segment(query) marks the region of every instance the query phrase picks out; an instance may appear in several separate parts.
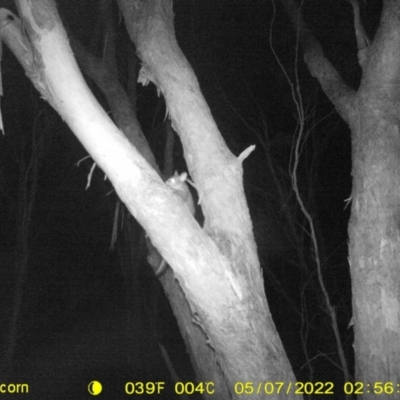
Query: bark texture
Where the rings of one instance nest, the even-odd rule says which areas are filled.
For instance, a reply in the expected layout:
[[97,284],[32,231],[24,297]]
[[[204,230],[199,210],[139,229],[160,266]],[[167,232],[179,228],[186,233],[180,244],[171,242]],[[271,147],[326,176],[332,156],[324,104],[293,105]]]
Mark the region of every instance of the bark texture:
[[[394,0],[384,0],[380,26],[372,42],[359,40],[359,61],[362,72],[361,84],[356,92],[346,86],[337,72],[324,56],[321,47],[304,22],[294,0],[281,0],[299,34],[305,61],[312,75],[317,79],[343,119],[350,125],[352,136],[353,177],[352,210],[349,231],[350,244],[349,248],[353,298],[353,309],[355,340],[356,381],[371,384],[370,393],[364,388],[364,398],[376,398],[372,388],[376,381],[397,383],[400,372],[400,195],[399,187],[400,177],[400,120],[398,116],[400,95],[400,3]],[[357,15],[355,21],[356,33],[361,31],[360,21]]]

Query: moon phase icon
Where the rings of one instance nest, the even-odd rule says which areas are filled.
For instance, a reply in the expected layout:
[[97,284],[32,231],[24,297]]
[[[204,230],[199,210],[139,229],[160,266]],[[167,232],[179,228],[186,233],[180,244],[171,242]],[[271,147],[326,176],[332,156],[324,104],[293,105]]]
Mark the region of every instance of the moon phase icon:
[[99,395],[102,391],[102,386],[100,382],[96,381],[93,381],[89,383],[88,388],[89,393],[94,396]]

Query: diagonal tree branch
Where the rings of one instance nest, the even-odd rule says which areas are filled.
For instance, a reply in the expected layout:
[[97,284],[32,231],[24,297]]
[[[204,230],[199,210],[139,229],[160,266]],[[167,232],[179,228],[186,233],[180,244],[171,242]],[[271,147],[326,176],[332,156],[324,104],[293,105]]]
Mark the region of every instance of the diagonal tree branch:
[[350,122],[350,117],[354,112],[354,107],[355,91],[346,85],[340,76],[338,72],[325,56],[320,43],[314,36],[306,24],[301,14],[301,9],[294,0],[281,0],[282,3],[298,35],[300,43],[304,52],[304,60],[312,76],[318,80],[325,93],[333,104],[335,105],[336,109],[343,119],[348,123]]

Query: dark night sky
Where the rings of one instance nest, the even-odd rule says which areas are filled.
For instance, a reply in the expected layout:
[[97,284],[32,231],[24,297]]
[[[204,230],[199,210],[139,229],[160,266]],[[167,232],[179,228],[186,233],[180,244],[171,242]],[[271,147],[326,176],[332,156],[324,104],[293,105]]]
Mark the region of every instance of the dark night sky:
[[[66,349],[92,335],[95,344],[106,323],[112,324],[115,332],[122,329],[126,309],[122,292],[124,277],[118,262],[117,250],[110,251],[113,217],[117,198],[101,170],[96,169],[89,188],[85,189],[92,162],[90,158],[76,165],[87,153],[59,117],[38,95],[13,56],[5,48],[2,61],[4,96],[1,103],[5,132],[0,138],[0,254],[5,304],[12,304],[8,292],[10,258],[16,242],[16,207],[20,192],[20,168],[29,162],[35,125],[37,140],[43,140],[44,157],[41,163],[29,235],[30,251],[28,280],[18,356],[25,361],[17,365],[17,376],[24,380],[42,366],[40,356],[45,351],[56,360],[54,341]],[[180,1],[174,3],[176,33],[179,44],[194,69],[213,115],[230,150],[237,156],[252,143],[257,145],[256,151],[245,162],[245,188],[252,217],[271,310],[297,377],[307,381],[308,371],[300,347],[298,306],[300,301],[297,285],[302,274],[296,268],[295,251],[288,238],[283,215],[283,207],[296,207],[288,175],[290,148],[297,123],[290,87],[271,50],[270,42],[290,78],[294,80],[295,34],[278,1],[272,27],[273,8],[271,1],[207,0]],[[341,325],[345,327],[351,315],[347,258],[347,227],[349,208],[343,209],[351,191],[351,163],[350,132],[306,69],[300,54],[297,70],[308,115],[307,127],[312,130],[305,145],[299,175],[301,188],[312,213],[318,222],[326,258],[324,269],[329,279],[329,289],[338,312]],[[323,46],[325,54],[339,71],[346,83],[356,89],[360,79],[352,22],[351,8],[346,0],[306,0],[304,7],[305,19]],[[157,335],[173,353],[179,374],[184,374],[183,348],[161,290],[145,263],[146,252],[136,243],[138,271],[144,290],[139,296],[152,295],[142,301],[147,313],[156,296],[159,312],[155,323],[162,332]],[[69,27],[84,44],[89,43],[97,13],[93,11],[97,1],[60,1],[59,10]],[[159,104],[154,87],[139,87],[138,117],[157,155],[162,153],[156,131],[162,129],[164,111],[156,111]],[[270,156],[287,191],[285,205],[280,201],[260,139],[267,130],[270,140]],[[379,21],[381,3],[367,1],[362,8],[367,31],[372,37]],[[310,334],[315,342],[326,339],[323,311],[310,307],[313,318]],[[99,356],[94,365],[105,365],[98,375],[114,369],[112,377],[119,374],[135,379],[133,370],[128,372]],[[121,22],[119,27],[121,79],[124,83],[125,52],[127,37]],[[87,360],[72,367],[82,379],[88,379],[93,365]],[[312,349],[313,354],[334,352],[328,343]],[[351,336],[343,327],[342,340],[351,348]],[[156,379],[168,379],[168,370],[160,368]],[[181,171],[184,167],[178,145],[176,164]],[[73,311],[79,318],[71,318],[71,297],[76,297]],[[309,241],[306,236],[303,243],[312,261]],[[308,301],[318,301],[317,288]],[[159,354],[147,354],[164,364]],[[112,339],[100,345],[107,351]],[[93,352],[79,343],[81,350],[89,354]],[[329,380],[329,375],[322,372],[318,378]],[[305,223],[296,213],[296,224]],[[90,324],[100,328],[95,333],[89,328]],[[152,376],[153,361],[146,372]],[[100,94],[99,100],[108,107]]]

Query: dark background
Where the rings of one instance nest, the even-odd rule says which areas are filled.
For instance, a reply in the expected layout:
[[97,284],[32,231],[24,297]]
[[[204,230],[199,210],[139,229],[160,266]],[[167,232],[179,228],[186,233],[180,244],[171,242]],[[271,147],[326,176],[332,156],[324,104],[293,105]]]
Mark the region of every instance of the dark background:
[[[132,243],[118,243],[111,249],[111,237],[117,197],[101,170],[96,168],[87,189],[88,177],[93,161],[57,114],[41,99],[11,53],[3,45],[2,72],[4,94],[1,103],[5,134],[0,136],[0,209],[1,337],[4,342],[13,301],[12,293],[21,181],[27,174],[33,150],[32,143],[39,143],[42,154],[28,236],[29,255],[17,349],[11,378],[32,384],[40,399],[69,391],[80,395],[93,378],[106,383],[105,394],[117,399],[125,381],[172,381],[157,344],[163,343],[181,380],[194,379],[185,350],[167,300],[146,261],[146,251],[139,226],[133,222]],[[305,67],[300,48],[296,56],[296,35],[279,2],[261,1],[240,1],[183,0],[174,2],[176,37],[199,80],[201,88],[228,147],[236,156],[253,143],[257,148],[244,163],[244,182],[271,311],[297,378],[301,381],[332,381],[339,386],[343,380],[332,330],[318,284],[312,244],[308,234],[309,228],[297,205],[290,181],[291,147],[299,124],[291,89],[281,65],[294,85],[297,74],[306,111],[308,136],[304,144],[298,175],[301,193],[317,226],[325,281],[337,313],[343,343],[349,363],[353,368],[351,316],[351,298],[347,254],[347,226],[350,209],[345,202],[351,195],[351,149],[350,132]],[[357,90],[360,79],[351,7],[346,0],[306,0],[304,4],[304,19],[323,46],[324,52],[348,85]],[[138,117],[161,165],[162,161],[165,108],[153,85],[145,88],[138,86]],[[63,21],[84,45],[89,46],[98,14],[96,1],[63,1],[57,2]],[[132,246],[135,255],[132,271],[141,288],[132,295],[139,297],[140,309],[132,309],[127,295],[126,274],[120,264],[123,246]],[[121,82],[126,84],[128,38],[116,7],[113,17],[118,21],[118,54]],[[372,39],[379,22],[381,2],[360,2],[366,30]],[[149,334],[146,342],[135,343],[135,332],[127,330],[127,316],[134,316]],[[175,150],[175,166],[181,172],[186,169],[178,143]],[[284,212],[291,216],[300,242],[293,242]],[[107,110],[107,103],[93,83],[87,82]],[[143,359],[138,363],[131,350],[140,345]],[[284,193],[283,202],[271,171],[276,171],[279,184]],[[299,243],[308,268],[299,262]],[[1,6],[14,9],[10,2],[0,2]],[[98,57],[102,49],[91,48]]]

